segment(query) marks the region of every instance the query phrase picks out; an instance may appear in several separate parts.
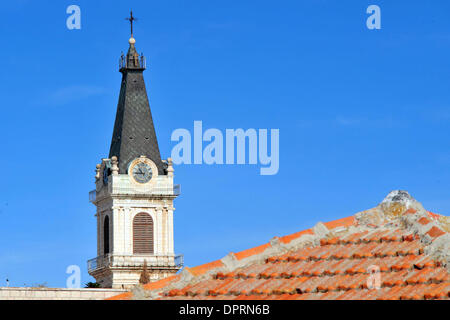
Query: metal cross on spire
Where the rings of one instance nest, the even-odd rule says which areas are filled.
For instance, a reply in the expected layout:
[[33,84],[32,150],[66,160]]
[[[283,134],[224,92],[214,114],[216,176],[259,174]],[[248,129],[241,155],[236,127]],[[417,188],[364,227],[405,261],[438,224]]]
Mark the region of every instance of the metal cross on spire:
[[133,22],[138,20],[133,16],[132,9],[130,12],[130,17],[125,19],[128,20],[130,22],[131,30],[131,37],[133,37]]

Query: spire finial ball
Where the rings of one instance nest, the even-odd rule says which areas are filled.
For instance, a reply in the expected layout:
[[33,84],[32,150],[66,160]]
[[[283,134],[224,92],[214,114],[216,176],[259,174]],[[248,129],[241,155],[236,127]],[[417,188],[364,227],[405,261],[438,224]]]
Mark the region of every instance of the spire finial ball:
[[129,40],[129,44],[135,44],[136,41],[135,40],[132,36]]

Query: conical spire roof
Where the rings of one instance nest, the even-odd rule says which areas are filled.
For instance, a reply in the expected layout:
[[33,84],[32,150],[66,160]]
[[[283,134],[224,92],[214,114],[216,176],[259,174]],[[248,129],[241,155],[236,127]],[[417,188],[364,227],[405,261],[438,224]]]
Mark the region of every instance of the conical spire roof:
[[138,55],[135,46],[135,40],[132,36],[129,41],[129,49],[126,57],[121,56],[121,66],[122,80],[112,140],[110,150],[109,157],[116,156],[119,162],[119,173],[123,174],[127,173],[129,164],[135,159],[143,155],[152,160],[157,165],[159,175],[166,174],[166,165],[162,162],[149,103],[143,75],[145,68],[145,61],[143,57]]

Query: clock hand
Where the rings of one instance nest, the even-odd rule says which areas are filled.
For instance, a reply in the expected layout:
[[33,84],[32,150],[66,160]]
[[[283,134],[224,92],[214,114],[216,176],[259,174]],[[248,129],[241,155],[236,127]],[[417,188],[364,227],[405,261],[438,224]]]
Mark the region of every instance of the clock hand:
[[144,177],[145,173],[144,173],[141,171],[139,172],[134,173],[138,176],[143,177]]

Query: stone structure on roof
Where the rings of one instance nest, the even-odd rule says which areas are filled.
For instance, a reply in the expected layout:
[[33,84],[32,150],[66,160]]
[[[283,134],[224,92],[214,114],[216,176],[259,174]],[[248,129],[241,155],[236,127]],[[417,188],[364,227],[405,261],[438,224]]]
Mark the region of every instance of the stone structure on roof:
[[[146,261],[151,281],[159,280],[177,272],[182,266],[182,256],[176,256],[174,252],[173,217],[174,210],[173,201],[179,194],[179,185],[173,185],[173,166],[170,158],[163,162],[161,158],[143,76],[146,65],[144,56],[138,54],[135,45],[136,41],[132,33],[129,42],[128,53],[120,57],[120,69],[122,79],[109,157],[104,159],[97,165],[95,179],[96,189],[90,192],[90,200],[97,208],[97,257],[88,261],[88,271],[103,288],[131,288],[138,283],[143,266]],[[131,13],[130,22],[135,20]]]

